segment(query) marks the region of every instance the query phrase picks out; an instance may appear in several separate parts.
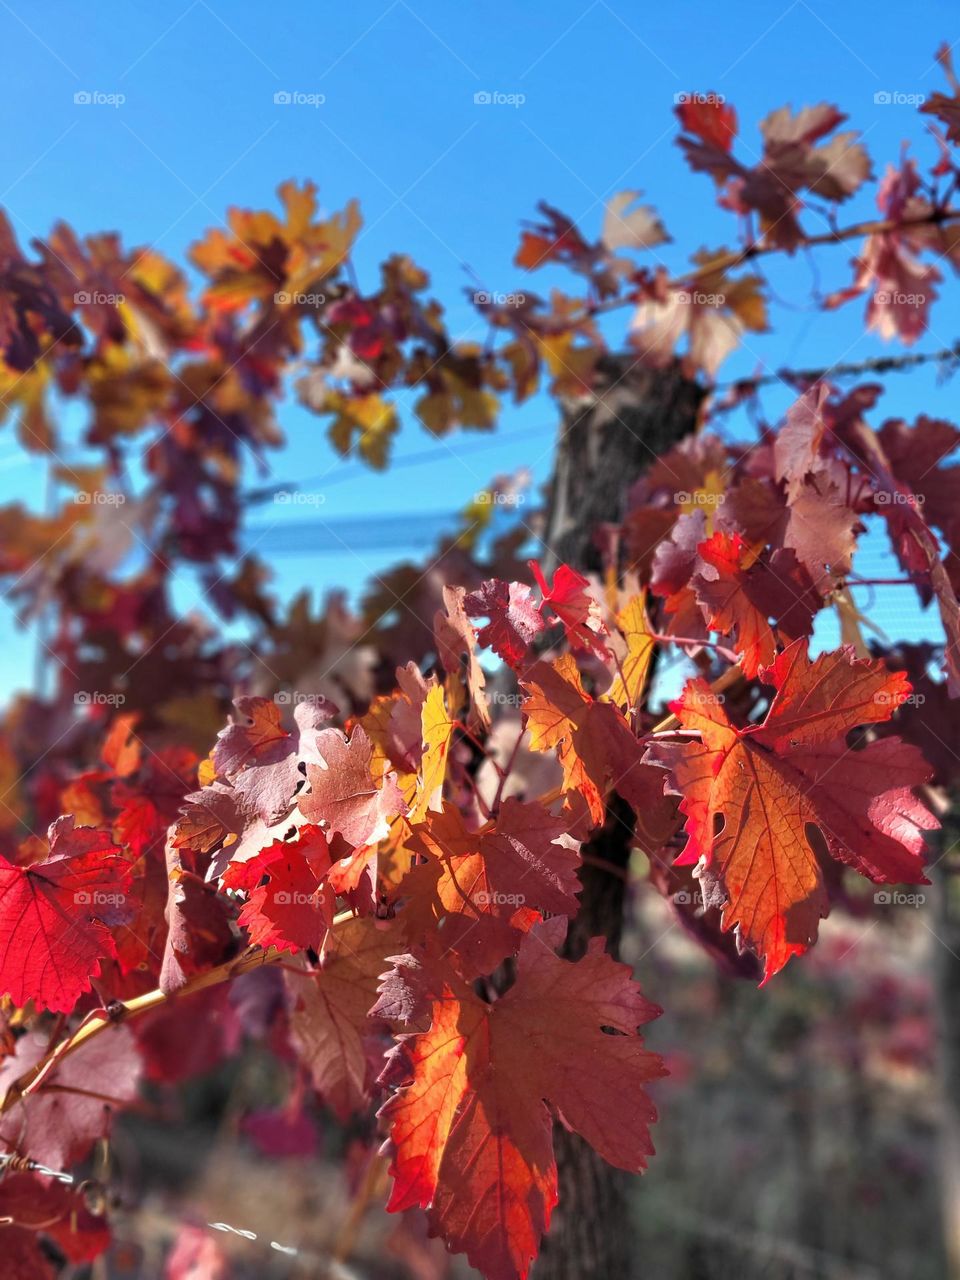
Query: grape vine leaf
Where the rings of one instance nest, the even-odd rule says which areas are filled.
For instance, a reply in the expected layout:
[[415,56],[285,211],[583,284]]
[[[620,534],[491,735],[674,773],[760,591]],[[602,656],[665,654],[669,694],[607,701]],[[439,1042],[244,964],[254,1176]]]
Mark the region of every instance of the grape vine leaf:
[[[540,938],[527,935],[520,951],[515,985],[493,1005],[483,1002],[469,986],[452,975],[435,975],[430,1029],[403,1038],[384,1073],[389,1082],[405,1081],[380,1112],[391,1136],[393,1189],[388,1209],[427,1208],[430,1228],[491,1280],[523,1280],[557,1201],[557,1174],[552,1141],[553,1117],[584,1138],[607,1162],[640,1173],[653,1151],[649,1128],[657,1115],[644,1087],[665,1073],[661,1057],[645,1049],[637,1028],[661,1013],[642,994],[627,968],[602,953],[602,940],[595,939],[589,954],[575,963],[558,958]],[[399,965],[388,980],[394,988],[405,972]]]
[[324,698],[298,701],[294,709],[295,731],[288,730],[282,725],[279,705],[271,699],[260,697],[242,697],[235,702],[237,714],[220,734],[213,758],[219,777],[230,779],[237,794],[246,803],[254,807],[265,821],[275,821],[288,811],[302,778],[300,767],[302,761],[317,761],[317,743],[328,731],[318,732],[321,725],[335,714],[336,708]]
[[374,778],[372,768],[374,745],[362,725],[356,725],[348,739],[338,729],[326,729],[318,736],[317,744],[322,764],[307,764],[306,773],[311,789],[300,797],[300,810],[310,822],[322,823],[330,836],[338,837],[353,849],[375,842],[388,834],[390,821],[403,809],[403,801],[393,774],[384,775],[380,786]]
[[[49,1078],[52,1086],[24,1096],[0,1119],[0,1142],[9,1149],[27,1151],[32,1158],[54,1169],[62,1169],[87,1157],[97,1141],[110,1133],[113,1110],[121,1110],[137,1099],[144,1066],[132,1029],[119,1025],[88,1041],[57,1065]],[[18,1040],[16,1052],[0,1066],[0,1095],[6,1094],[12,1084],[46,1057],[50,1039],[44,1031],[32,1030]]]
[[541,804],[505,798],[494,823],[479,831],[468,831],[459,810],[447,804],[441,813],[429,813],[425,822],[416,826],[404,844],[407,850],[427,860],[413,867],[399,885],[399,893],[411,899],[414,914],[444,920],[444,945],[455,948],[461,961],[476,975],[490,973],[506,955],[516,951],[523,933],[540,920],[539,911],[572,917],[577,913],[580,884],[576,874],[580,860],[573,841],[561,843],[569,824],[562,818],[553,817]]
[[800,566],[792,550],[780,548],[768,559],[761,559],[739,535],[719,531],[698,546],[699,570],[690,581],[710,628],[724,634],[734,633],[744,673],[752,679],[761,666],[771,663],[777,653],[777,635],[769,620],[775,618],[777,631],[788,640],[809,635],[820,600],[806,571]]
[[660,847],[674,807],[662,793],[662,779],[643,763],[643,749],[619,710],[611,703],[597,701],[585,692],[574,657],[569,652],[551,664],[541,660],[533,665],[521,685],[528,693],[523,710],[533,752],[555,749],[563,771],[564,791],[581,793],[595,826],[603,822],[605,793],[612,787],[635,809],[639,833],[646,832],[645,847]]
[[619,658],[617,675],[604,696],[606,700],[623,709],[630,711],[636,707],[645,688],[655,647],[655,642],[646,609],[645,593],[640,593],[627,602],[616,616],[616,623],[626,645],[626,652]]
[[56,1182],[43,1180],[33,1173],[19,1173],[4,1178],[0,1186],[0,1215],[4,1222],[4,1272],[9,1280],[53,1280],[55,1268],[39,1246],[36,1236],[40,1233],[54,1241],[69,1262],[79,1264],[92,1261],[108,1248],[111,1233],[104,1218],[91,1212],[82,1190]]
[[49,829],[49,854],[43,861],[25,866],[13,864],[0,855],[0,990],[21,1007],[31,1000],[40,1008],[69,1014],[82,993],[91,989],[91,979],[101,973],[101,962],[116,957],[116,945],[110,926],[120,923],[129,908],[131,865],[108,832],[75,826],[73,817],[61,817]]
[[492,648],[501,659],[516,670],[524,660],[531,643],[544,628],[544,621],[532,596],[532,588],[526,584],[488,578],[478,589],[467,596],[463,605],[469,617],[485,617],[489,620],[477,633],[478,642],[483,646]]
[[557,566],[552,584],[548,586],[538,562],[530,561],[530,567],[542,593],[541,614],[545,606],[549,607],[561,623],[571,648],[590,652],[602,660],[608,657],[608,649],[602,637],[607,633],[597,600],[589,593],[589,580],[564,563]]
[[438,806],[447,769],[449,748],[455,726],[446,709],[443,686],[435,683],[429,690],[423,704],[421,714],[422,754],[419,775],[419,787],[417,797],[409,815],[410,823],[421,821],[429,810]]
[[297,974],[288,969],[283,976],[291,997],[290,1034],[294,1049],[311,1076],[314,1086],[334,1112],[344,1121],[364,1105],[371,1093],[376,1073],[368,1044],[383,1026],[383,1021],[368,1016],[377,998],[378,979],[390,966],[389,958],[402,944],[400,922],[367,917],[345,921],[325,938],[318,971]]
[[248,895],[238,922],[247,929],[251,944],[264,948],[273,947],[294,952],[309,948],[318,949],[333,920],[336,894],[323,882],[331,866],[328,844],[323,832],[316,825],[306,824],[298,829],[296,838],[289,841],[276,840],[252,859],[230,865],[221,878],[223,888],[245,891]]
[[444,610],[437,610],[434,621],[434,633],[438,657],[447,675],[446,687],[448,703],[453,714],[459,714],[461,706],[466,700],[471,728],[488,731],[492,723],[485,693],[485,675],[475,653],[476,637],[465,610],[465,588],[445,585],[442,592]]
[[829,903],[814,827],[831,856],[878,883],[923,883],[923,833],[940,825],[911,790],[929,780],[930,769],[917,749],[893,736],[855,748],[846,744],[847,733],[861,726],[886,721],[911,693],[904,673],[892,673],[878,660],[855,660],[851,651],[824,652],[811,663],[803,640],[797,640],[759,674],[776,692],[764,721],[740,729],[729,720],[722,701],[703,680],[692,680],[672,708],[684,729],[699,731],[701,741],[675,745],[656,744],[647,756],[671,768],[686,819],[687,844],[679,861],[697,864],[706,906],[723,905],[723,928],[738,928],[740,941],[765,959],[764,982],[815,941],[819,919],[827,915]]

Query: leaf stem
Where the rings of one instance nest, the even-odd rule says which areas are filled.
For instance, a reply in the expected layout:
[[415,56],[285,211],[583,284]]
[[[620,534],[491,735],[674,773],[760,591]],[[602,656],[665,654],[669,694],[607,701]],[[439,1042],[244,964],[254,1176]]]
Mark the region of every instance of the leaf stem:
[[[252,948],[232,959],[191,978],[179,990],[172,992],[159,988],[122,1002],[91,1012],[71,1035],[61,1042],[32,1067],[12,1083],[0,1102],[0,1115],[5,1114],[19,1101],[40,1089],[51,1074],[65,1059],[108,1028],[137,1018],[171,1001],[180,999],[221,984],[263,966],[277,963],[288,953],[273,947],[265,949]],[[346,910],[334,917],[333,926],[355,917],[353,910]]]

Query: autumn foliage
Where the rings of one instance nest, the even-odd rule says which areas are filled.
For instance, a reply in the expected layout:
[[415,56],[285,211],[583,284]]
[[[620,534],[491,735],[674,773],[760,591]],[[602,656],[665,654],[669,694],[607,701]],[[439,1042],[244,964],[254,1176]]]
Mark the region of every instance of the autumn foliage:
[[[845,872],[881,885],[922,884],[937,788],[955,781],[934,752],[960,690],[958,468],[944,464],[960,433],[939,419],[876,422],[880,386],[795,377],[796,403],[749,446],[722,438],[722,415],[755,392],[748,381],[708,398],[699,430],[656,459],[629,492],[621,522],[597,531],[601,572],[526,558],[524,528],[479,548],[491,504],[472,509],[425,573],[403,565],[358,618],[337,598],[316,615],[303,597],[283,611],[252,556],[237,562],[241,456],[280,444],[275,409],[294,361],[300,400],[325,420],[335,449],[384,467],[399,421],[390,393],[415,387],[417,416],[431,433],[493,426],[503,395],[526,399],[545,378],[559,397],[590,397],[607,354],[598,319],[620,305],[634,311],[628,341],[638,364],[709,380],[744,333],[767,327],[765,281],[750,266],[763,255],[859,237],[852,281],[823,300],[831,308],[864,296],[868,326],[909,343],[921,335],[943,270],[960,268],[956,85],[923,107],[937,128],[939,159],[927,178],[906,155],[878,185],[875,223],[813,234],[810,205],[836,211],[872,177],[870,156],[834,106],[774,111],[761,125],[762,157],[738,158],[741,127],[733,107],[700,94],[678,107],[681,149],[738,223],[740,247],[700,253],[680,279],[635,259],[668,238],[659,216],[629,192],[612,200],[597,242],[548,205],[521,237],[518,268],[560,264],[579,276],[580,292],[507,308],[482,300],[491,340],[480,347],[452,342],[422,270],[398,254],[366,294],[349,268],[359,210],[321,218],[312,185],[280,187],[282,214],[236,210],[191,251],[202,294],[169,262],[104,235],[82,241],[62,225],[27,258],[6,226],[0,237],[0,379],[25,447],[49,454],[67,498],[52,516],[5,508],[1,567],[26,618],[54,605],[57,692],[13,705],[0,735],[0,991],[4,994],[0,1139],[18,1170],[0,1180],[0,1212],[17,1223],[4,1239],[25,1275],[53,1275],[40,1234],[71,1262],[94,1258],[110,1244],[109,1222],[49,1172],[80,1167],[145,1080],[168,1089],[258,1040],[341,1120],[366,1112],[369,1140],[385,1143],[392,1211],[424,1209],[431,1230],[491,1280],[527,1276],[558,1199],[554,1129],[573,1130],[613,1165],[639,1174],[653,1157],[651,1084],[666,1072],[640,1031],[662,1012],[600,937],[577,959],[563,945],[579,906],[582,848],[619,798],[652,874],[644,892],[670,892],[664,868],[692,868],[703,901],[673,905],[712,954],[754,955],[765,983],[812,946]],[[945,637],[933,676],[929,654],[865,643],[850,592],[864,532],[880,523],[920,604],[938,609]],[[222,637],[172,606],[172,575],[188,565],[223,618],[248,626],[249,644]],[[52,391],[85,406],[88,467],[56,463],[62,443],[50,407]],[[655,683],[667,657],[684,657],[696,671],[670,705],[656,710]],[[824,653],[810,638],[825,611],[839,617],[844,645]],[[141,551],[132,571],[117,551],[118,536]],[[126,301],[77,306],[78,293]],[[894,300],[907,290],[925,299],[908,310]]]

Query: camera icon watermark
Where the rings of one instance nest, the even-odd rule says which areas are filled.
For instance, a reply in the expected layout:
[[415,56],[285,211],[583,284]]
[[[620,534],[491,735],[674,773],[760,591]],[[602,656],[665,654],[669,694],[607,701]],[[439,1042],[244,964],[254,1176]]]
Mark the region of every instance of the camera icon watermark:
[[684,491],[676,491],[673,496],[675,504],[685,506],[689,505],[698,506],[721,506],[725,501],[725,495],[699,491],[694,492]]
[[888,305],[900,307],[912,307],[917,310],[926,307],[931,297],[923,292],[913,292],[878,290],[873,296],[878,305]]
[[925,496],[921,494],[907,493],[896,491],[891,492],[882,490],[874,494],[875,504],[883,506],[888,505],[918,507],[923,505],[925,501]]
[[873,898],[875,904],[885,906],[905,906],[917,908],[923,905],[926,901],[926,895],[918,892],[906,893],[900,890],[885,889],[876,891]]
[[723,307],[727,301],[724,293],[710,293],[699,291],[677,291],[674,296],[679,304],[691,305],[703,307]]
[[916,107],[925,104],[928,95],[921,93],[907,93],[900,91],[876,91],[873,96],[874,105],[888,105]]
[[524,293],[505,293],[493,291],[479,290],[474,292],[473,299],[474,304],[482,306],[511,307],[519,308],[525,305],[527,298]]
[[272,499],[275,504],[289,506],[323,506],[326,501],[326,496],[323,492],[313,491],[289,490],[279,490],[274,494]]
[[724,694],[700,690],[695,688],[687,691],[685,698],[687,706],[719,706],[725,704],[726,698]]
[[918,707],[924,705],[926,701],[926,695],[922,693],[893,693],[882,690],[874,694],[874,703],[879,706],[914,706]]
[[126,102],[126,95],[122,93],[107,93],[97,90],[91,91],[78,91],[73,94],[73,101],[75,105],[109,106],[117,109]]
[[516,708],[521,706],[524,700],[522,696],[518,693],[510,693],[494,690],[487,694],[488,701],[494,705]]
[[318,108],[326,103],[326,95],[322,93],[310,92],[295,91],[278,91],[273,94],[274,105],[308,106]]
[[315,292],[310,293],[279,291],[274,294],[274,303],[278,305],[293,305],[318,309],[325,305],[327,299],[325,293]]
[[330,890],[318,888],[311,893],[305,893],[301,891],[292,891],[280,890],[273,894],[273,901],[279,906],[307,906],[322,907],[331,901]]
[[699,105],[722,106],[726,101],[726,97],[721,93],[708,92],[704,93],[693,91],[689,92],[678,92],[673,94],[673,101],[675,105]]
[[279,690],[274,694],[273,701],[279,706],[291,706],[306,704],[322,707],[328,702],[324,695],[313,693],[307,693],[296,690]]
[[672,902],[677,905],[694,905],[701,908],[704,906],[704,900],[702,892],[683,889],[671,895]]
[[525,104],[527,100],[526,95],[522,93],[506,93],[499,91],[479,91],[473,94],[473,101],[475,105],[503,105],[518,108]]
[[74,304],[78,306],[97,305],[123,305],[126,301],[126,296],[122,293],[110,293],[95,290],[91,291],[81,290],[74,294]]
[[127,500],[125,494],[112,491],[80,491],[74,495],[73,500],[75,504],[88,506],[122,506]]
[[509,507],[518,507],[524,504],[526,500],[526,496],[520,492],[483,490],[476,493],[473,500],[477,505],[487,505]]
[[126,695],[119,693],[82,690],[75,692],[73,700],[76,706],[97,706],[120,707],[126,703]]
[[123,905],[127,900],[126,895],[118,892],[88,891],[76,891],[73,897],[74,904],[79,906],[96,907],[114,907]]

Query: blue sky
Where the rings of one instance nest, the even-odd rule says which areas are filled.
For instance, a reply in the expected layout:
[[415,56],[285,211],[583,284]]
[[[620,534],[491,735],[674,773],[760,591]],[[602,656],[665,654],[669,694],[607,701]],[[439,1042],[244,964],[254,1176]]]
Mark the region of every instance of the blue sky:
[[[80,233],[118,228],[129,244],[151,244],[175,259],[232,204],[270,208],[277,183],[288,177],[315,179],[325,208],[359,197],[366,221],[356,254],[361,281],[374,284],[377,263],[390,252],[407,251],[430,273],[454,334],[483,336],[463,289],[544,290],[555,278],[524,275],[511,266],[520,223],[543,197],[598,234],[605,199],[624,188],[640,188],[658,208],[674,240],[661,256],[674,269],[696,248],[732,242],[733,219],[715,209],[710,180],[689,173],[675,142],[674,95],[682,90],[720,91],[737,107],[747,158],[756,146],[756,122],[773,107],[833,100],[849,113],[879,165],[896,158],[904,138],[916,139],[921,160],[933,155],[912,107],[874,103],[877,92],[928,93],[943,84],[934,49],[960,35],[956,5],[809,2],[655,5],[572,0],[504,6],[395,0],[336,5],[288,0],[273,7],[247,0],[170,0],[163,4],[52,0],[43,6],[0,0],[0,35],[6,55],[0,98],[6,125],[0,143],[0,200],[25,244],[63,217]],[[498,434],[482,442],[474,432],[433,443],[401,400],[406,426],[396,454],[429,458],[382,477],[333,459],[321,423],[288,402],[280,413],[290,444],[273,462],[276,480],[321,476],[322,507],[253,512],[257,528],[279,519],[395,517],[392,547],[371,546],[358,524],[344,525],[333,550],[277,555],[278,588],[358,586],[369,573],[403,556],[427,517],[461,508],[494,473],[527,465],[541,482],[548,472],[555,414],[543,396],[521,408],[506,407]],[[773,306],[774,333],[755,338],[720,370],[727,377],[769,367],[861,359],[887,349],[863,331],[860,304],[827,316],[810,306],[811,268],[802,258],[774,267],[770,277],[789,306]],[[920,410],[956,419],[955,386],[928,369],[889,380],[883,411],[912,418]],[[15,497],[43,503],[43,465],[22,460],[9,436],[0,440],[0,502]],[[3,688],[30,682],[34,640],[15,636],[7,614],[0,623],[7,660]],[[886,629],[912,635],[937,632],[897,590],[875,613]],[[948,279],[922,348],[947,346],[958,336],[957,287]],[[852,245],[819,255],[823,290],[848,282]],[[525,97],[522,106],[474,104],[480,90]],[[276,92],[324,96],[323,106],[275,105]],[[124,96],[121,106],[75,104],[82,91]],[[843,208],[842,221],[872,213],[870,195]],[[771,415],[791,398],[778,389],[765,402]],[[881,572],[881,551],[871,543],[866,571]]]

